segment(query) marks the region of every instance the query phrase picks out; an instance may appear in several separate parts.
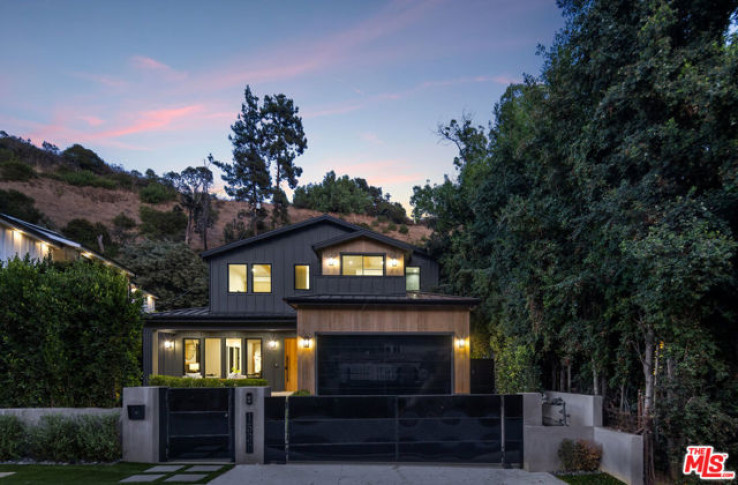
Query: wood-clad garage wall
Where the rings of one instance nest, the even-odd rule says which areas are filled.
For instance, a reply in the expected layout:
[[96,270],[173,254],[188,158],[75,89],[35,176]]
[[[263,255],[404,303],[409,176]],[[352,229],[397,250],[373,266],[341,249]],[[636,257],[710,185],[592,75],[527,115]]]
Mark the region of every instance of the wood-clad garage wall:
[[[298,344],[298,389],[308,389],[312,394],[316,394],[316,341],[316,335],[323,333],[341,334],[380,333],[446,333],[454,336],[454,393],[463,394],[470,393],[469,310],[440,307],[430,308],[347,308],[343,309],[318,308],[298,309],[297,328],[298,337],[309,336],[313,337],[313,345],[307,349]],[[463,338],[465,345],[459,349],[455,343],[455,338]]]

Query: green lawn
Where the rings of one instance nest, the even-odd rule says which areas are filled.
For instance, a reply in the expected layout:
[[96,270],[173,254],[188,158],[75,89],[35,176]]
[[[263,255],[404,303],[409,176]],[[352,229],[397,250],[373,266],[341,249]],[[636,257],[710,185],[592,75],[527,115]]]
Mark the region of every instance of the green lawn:
[[[31,485],[44,484],[67,485],[85,484],[108,485],[117,484],[121,479],[138,474],[156,465],[133,463],[118,463],[109,465],[0,465],[0,472],[15,472],[15,474],[4,478],[0,478],[0,485],[16,485],[23,484]],[[204,480],[195,483],[201,484],[206,483],[233,467],[233,465],[226,465],[221,470],[208,474]],[[175,473],[170,473],[152,483],[159,483]],[[179,471],[188,469],[189,465]]]
[[557,478],[569,484],[580,485],[621,485],[624,483],[605,473],[597,473],[599,474],[575,475],[556,475]]

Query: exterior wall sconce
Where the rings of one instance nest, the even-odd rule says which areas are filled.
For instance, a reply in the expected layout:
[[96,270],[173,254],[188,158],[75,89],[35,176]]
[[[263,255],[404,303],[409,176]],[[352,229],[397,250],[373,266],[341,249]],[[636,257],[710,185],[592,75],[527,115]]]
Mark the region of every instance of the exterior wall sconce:
[[462,349],[466,348],[467,344],[466,339],[464,338],[456,338],[456,345],[457,349]]
[[170,340],[166,340],[164,343],[164,348],[168,350],[170,350],[174,348],[174,342]]
[[305,336],[300,339],[300,346],[304,349],[310,349],[312,346],[312,338],[308,335]]
[[327,264],[329,267],[333,267],[337,266],[338,262],[336,258],[330,257],[327,260]]
[[278,348],[278,342],[275,340],[270,340],[268,343],[268,345],[269,349],[274,350]]
[[389,260],[389,266],[392,267],[396,267],[399,265],[399,261],[397,259],[393,258],[392,258],[390,259]]

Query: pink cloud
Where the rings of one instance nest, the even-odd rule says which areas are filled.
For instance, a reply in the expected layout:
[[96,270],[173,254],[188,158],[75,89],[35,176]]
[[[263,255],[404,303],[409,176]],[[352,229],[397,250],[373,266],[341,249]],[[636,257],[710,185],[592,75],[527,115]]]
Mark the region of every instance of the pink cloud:
[[[315,41],[298,44],[291,42],[264,54],[261,59],[237,60],[229,61],[228,66],[248,64],[248,69],[236,69],[229,67],[219,71],[215,70],[193,82],[189,89],[219,89],[263,82],[290,79],[318,71],[323,72],[334,65],[344,65],[346,61],[366,60],[369,56],[356,54],[356,48],[401,30],[417,22],[440,1],[408,2],[401,1],[391,3],[376,15],[345,30],[328,35]],[[372,56],[374,62],[380,62],[398,54],[394,52],[380,52],[378,56]]]
[[384,143],[375,133],[369,132],[359,133],[359,138],[372,144],[379,145],[384,145]]
[[133,56],[130,61],[133,67],[139,70],[146,72],[146,71],[156,73],[165,77],[171,80],[180,80],[186,78],[187,74],[184,72],[178,71],[166,64],[149,57],[143,56]]
[[82,72],[74,72],[70,74],[77,78],[89,81],[111,88],[119,89],[127,87],[129,83],[126,81],[112,76],[104,75]]
[[105,123],[105,121],[95,116],[89,116],[82,115],[78,116],[78,118],[84,121],[89,125],[93,127],[96,127],[101,125]]
[[138,113],[133,117],[137,118],[134,122],[120,127],[91,135],[90,139],[111,138],[115,138],[135,133],[157,131],[169,127],[175,121],[201,112],[204,108],[200,105],[192,105],[179,108],[153,110]]

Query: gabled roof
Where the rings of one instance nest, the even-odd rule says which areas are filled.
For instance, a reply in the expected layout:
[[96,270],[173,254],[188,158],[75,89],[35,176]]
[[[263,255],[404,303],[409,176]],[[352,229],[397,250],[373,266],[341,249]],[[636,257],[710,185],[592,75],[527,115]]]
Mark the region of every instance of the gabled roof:
[[420,250],[419,248],[406,243],[383,235],[376,232],[361,228],[360,230],[323,241],[312,246],[316,252],[329,247],[360,238],[367,238],[402,250],[408,253]]
[[132,271],[113,260],[104,256],[93,250],[52,230],[17,218],[0,212],[0,222],[33,238],[44,242],[56,248],[60,249],[66,247],[71,248],[83,254],[110,264],[125,272],[131,276],[136,276]]
[[[253,237],[241,240],[203,252],[201,255],[204,259],[236,249],[247,246],[321,223],[330,223],[335,225],[353,231],[348,235],[339,237],[345,237],[349,236],[358,237],[370,237],[381,242],[405,249],[414,251],[423,254],[427,254],[422,249],[366,229],[362,227],[342,220],[326,214],[270,231],[269,231]],[[355,235],[358,231],[361,235]]]

